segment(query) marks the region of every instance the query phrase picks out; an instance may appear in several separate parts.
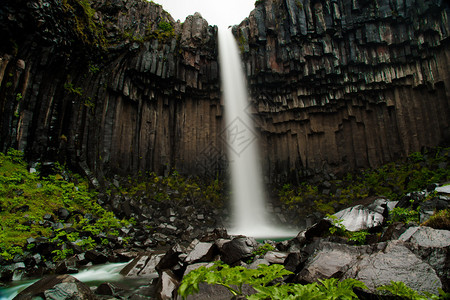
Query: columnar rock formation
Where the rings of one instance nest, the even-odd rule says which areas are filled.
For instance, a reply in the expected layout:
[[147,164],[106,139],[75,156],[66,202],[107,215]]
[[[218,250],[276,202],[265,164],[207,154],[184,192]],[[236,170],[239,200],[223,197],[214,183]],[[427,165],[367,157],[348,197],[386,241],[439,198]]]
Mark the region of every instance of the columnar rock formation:
[[257,2],[255,10],[234,30],[244,53],[245,64],[258,119],[264,139],[269,174],[288,174],[301,168],[324,169],[339,171],[378,165],[404,156],[423,147],[432,147],[449,140],[450,108],[449,5],[439,1],[410,0],[406,1],[354,1],[266,0]]
[[[176,22],[159,5],[142,0],[63,0],[46,0],[20,1],[6,0],[0,8],[0,129],[0,151],[12,146],[26,151],[30,160],[61,159],[101,178],[117,173],[125,175],[143,171],[154,171],[162,175],[172,168],[196,174],[214,176],[224,168],[225,146],[222,137],[223,125],[217,57],[217,28],[211,26],[198,14],[188,17],[184,23]],[[275,181],[281,175],[298,174],[301,169],[323,169],[342,171],[376,165],[443,142],[448,133],[450,109],[449,6],[445,1],[336,0],[332,1],[285,0],[257,1],[255,9],[247,19],[233,29],[242,48],[258,125],[263,138],[265,167]]]
[[1,148],[15,146],[26,151],[31,159],[62,159],[93,172],[99,177],[116,173],[124,175],[144,171],[167,172],[173,167],[199,172],[198,155],[212,143],[218,146],[221,127],[221,115],[216,43],[216,27],[210,27],[200,15],[189,16],[184,23],[175,22],[159,5],[145,1],[90,1],[95,12],[81,5],[84,1],[49,1],[10,2],[1,8],[2,40],[12,45],[9,49],[5,47],[0,63],[2,123]]

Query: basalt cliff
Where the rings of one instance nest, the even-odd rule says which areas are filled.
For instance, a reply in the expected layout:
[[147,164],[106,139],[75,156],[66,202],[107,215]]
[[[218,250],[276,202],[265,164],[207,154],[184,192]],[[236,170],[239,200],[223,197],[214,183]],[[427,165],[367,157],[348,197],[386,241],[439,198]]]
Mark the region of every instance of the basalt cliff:
[[[22,1],[3,0],[0,9],[0,151],[13,147],[23,150],[30,161],[59,160],[82,170],[94,180],[118,174],[126,175],[149,171],[164,174],[175,168],[181,172],[215,177],[226,170],[226,143],[223,137],[228,127],[224,122],[220,85],[216,26],[211,26],[198,14],[188,17],[183,23],[177,22],[157,4],[141,0],[45,0]],[[232,28],[241,49],[252,103],[248,111],[254,115],[261,140],[264,168],[271,181],[323,172],[343,172],[363,167],[374,167],[428,147],[433,147],[450,142],[450,5],[444,0],[387,0],[264,0],[255,2],[255,8],[242,23]]]

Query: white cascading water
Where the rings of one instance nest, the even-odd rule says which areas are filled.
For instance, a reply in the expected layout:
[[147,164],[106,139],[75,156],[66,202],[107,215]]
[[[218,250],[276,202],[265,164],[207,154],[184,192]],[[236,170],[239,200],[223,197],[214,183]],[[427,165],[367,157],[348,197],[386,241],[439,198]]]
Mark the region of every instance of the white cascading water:
[[259,159],[258,142],[254,129],[254,123],[249,111],[249,102],[245,77],[241,61],[240,52],[236,41],[231,31],[223,28],[219,28],[219,53],[222,89],[224,99],[225,115],[225,132],[227,137],[228,155],[231,177],[232,219],[232,226],[229,230],[230,234],[235,235],[239,234],[258,238],[281,237],[291,236],[292,233],[283,230],[278,226],[274,227],[270,224],[266,209],[265,191],[262,178],[262,172]]

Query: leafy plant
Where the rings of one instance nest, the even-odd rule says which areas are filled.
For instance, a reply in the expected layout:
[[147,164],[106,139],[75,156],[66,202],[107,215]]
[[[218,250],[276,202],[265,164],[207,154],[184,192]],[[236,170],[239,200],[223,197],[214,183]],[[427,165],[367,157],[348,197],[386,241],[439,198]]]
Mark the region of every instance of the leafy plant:
[[267,252],[275,250],[275,248],[271,245],[267,243],[264,243],[266,244],[260,246],[255,250],[252,252],[251,257],[248,258],[246,262],[248,264],[252,263],[256,256],[264,256]]
[[363,231],[353,232],[349,232],[350,235],[349,240],[354,242],[358,245],[362,245],[366,243],[366,239],[369,234],[366,230],[361,230]]
[[438,289],[439,291],[439,295],[432,294],[428,292],[424,292],[420,293],[414,290],[409,287],[404,283],[399,281],[395,282],[396,281],[391,281],[391,283],[387,285],[382,285],[376,289],[380,291],[385,291],[394,296],[399,297],[402,299],[420,300],[437,299],[450,299],[450,293],[445,293],[442,289]]
[[419,221],[419,213],[418,209],[416,210],[410,209],[412,208],[406,208],[396,207],[389,212],[390,219],[388,223],[400,222],[407,223],[414,222],[418,223]]
[[203,266],[191,272],[184,276],[181,284],[178,290],[179,295],[184,298],[191,294],[197,293],[199,289],[199,283],[203,282],[220,285],[226,287],[232,295],[243,295],[242,290],[242,285],[247,284],[254,286],[266,286],[273,281],[286,275],[293,274],[281,265],[276,264],[271,266],[261,265],[256,269],[249,269],[239,266],[233,268],[220,262],[215,262],[213,266],[207,268]]

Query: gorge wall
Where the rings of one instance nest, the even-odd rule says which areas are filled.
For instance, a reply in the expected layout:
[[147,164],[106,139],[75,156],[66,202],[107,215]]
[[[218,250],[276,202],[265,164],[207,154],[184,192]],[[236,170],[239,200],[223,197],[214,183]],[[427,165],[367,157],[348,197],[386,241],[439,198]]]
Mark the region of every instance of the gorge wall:
[[[18,1],[6,0],[0,8],[0,101],[1,117],[0,149],[19,148],[33,161],[62,160],[100,179],[117,173],[123,175],[152,171],[163,174],[174,168],[182,172],[212,177],[223,173],[226,168],[224,133],[228,127],[223,121],[217,55],[217,27],[210,26],[199,14],[188,17],[184,23],[176,22],[158,4],[137,0],[50,0]],[[446,1],[398,0],[345,0],[327,1],[291,0],[259,0],[250,16],[233,29],[242,50],[253,104],[250,111],[254,114],[262,140],[265,169],[271,180],[294,178],[303,170],[338,172],[373,166],[405,156],[424,147],[432,147],[449,141],[450,89],[449,5]]]
[[448,2],[442,1],[388,0],[366,1],[349,0],[333,1],[266,0],[257,2],[255,9],[247,19],[234,29],[242,49],[253,100],[264,142],[265,155],[268,159],[266,168],[273,174],[289,174],[289,170],[310,169],[343,171],[370,166],[374,166],[403,157],[414,151],[420,151],[422,147],[431,147],[449,140],[450,111],[449,10]]

